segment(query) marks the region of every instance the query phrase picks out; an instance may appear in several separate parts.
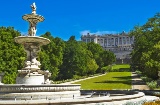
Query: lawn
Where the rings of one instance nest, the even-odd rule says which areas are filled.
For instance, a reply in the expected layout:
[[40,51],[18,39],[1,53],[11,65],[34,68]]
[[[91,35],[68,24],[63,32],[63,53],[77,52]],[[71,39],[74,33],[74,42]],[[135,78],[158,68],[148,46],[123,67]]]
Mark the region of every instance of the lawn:
[[116,65],[112,66],[112,69],[117,69],[124,68],[128,68],[129,70],[130,66],[131,65],[125,64],[121,64],[123,65]]
[[102,76],[90,79],[89,79],[82,81],[74,83],[75,84],[81,84],[81,89],[90,90],[105,90],[120,89],[131,89],[131,72],[110,72]]

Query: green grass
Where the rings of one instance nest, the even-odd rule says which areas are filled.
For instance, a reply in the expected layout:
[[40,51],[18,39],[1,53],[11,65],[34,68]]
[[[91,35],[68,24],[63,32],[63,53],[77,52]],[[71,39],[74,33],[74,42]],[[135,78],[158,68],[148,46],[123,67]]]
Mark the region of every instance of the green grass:
[[120,89],[131,89],[131,72],[112,72],[108,73],[105,75],[98,77],[82,81],[74,83],[75,84],[81,84],[81,89],[92,90],[105,90]]
[[124,68],[128,68],[129,70],[130,66],[129,64],[123,64],[121,65],[116,65],[112,66],[112,69],[117,69]]

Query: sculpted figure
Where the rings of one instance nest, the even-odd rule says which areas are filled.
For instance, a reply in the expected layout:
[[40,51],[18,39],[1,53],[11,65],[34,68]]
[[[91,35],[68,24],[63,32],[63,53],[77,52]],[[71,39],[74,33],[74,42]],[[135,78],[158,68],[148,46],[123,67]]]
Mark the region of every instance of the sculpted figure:
[[37,29],[36,28],[36,22],[32,21],[34,22],[30,22],[30,26],[28,32],[29,36],[35,36],[36,34]]
[[40,48],[36,46],[31,46],[32,49],[31,54],[31,58],[32,58],[31,62],[33,65],[40,66],[41,65],[39,61],[37,61],[37,54],[40,50]]
[[36,14],[36,7],[35,2],[31,5],[32,13],[32,14]]
[[41,65],[39,61],[38,62],[36,58],[37,57],[33,58],[31,62],[33,64],[31,65],[36,65],[37,67]]
[[36,31],[37,31],[35,27],[30,27],[28,31],[29,35],[31,36],[35,36],[36,35]]

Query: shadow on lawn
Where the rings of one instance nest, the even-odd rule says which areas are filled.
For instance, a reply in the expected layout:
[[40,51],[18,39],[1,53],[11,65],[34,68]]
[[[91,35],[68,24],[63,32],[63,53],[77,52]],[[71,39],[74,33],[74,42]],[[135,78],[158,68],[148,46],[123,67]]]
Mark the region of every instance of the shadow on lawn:
[[115,78],[125,80],[131,80],[133,78],[130,76],[126,76],[124,77],[112,77]]
[[112,77],[115,78],[125,80],[129,80],[134,79],[131,81],[132,85],[146,85],[146,84],[143,80],[139,80],[135,79],[140,77],[139,76],[135,75],[137,76],[132,76],[118,77]]

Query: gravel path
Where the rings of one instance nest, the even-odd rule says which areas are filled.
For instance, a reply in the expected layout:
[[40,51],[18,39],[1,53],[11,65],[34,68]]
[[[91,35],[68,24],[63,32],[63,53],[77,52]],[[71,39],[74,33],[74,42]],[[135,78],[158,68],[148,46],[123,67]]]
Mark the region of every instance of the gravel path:
[[145,90],[149,90],[149,88],[143,80],[134,72],[132,72],[132,89]]

